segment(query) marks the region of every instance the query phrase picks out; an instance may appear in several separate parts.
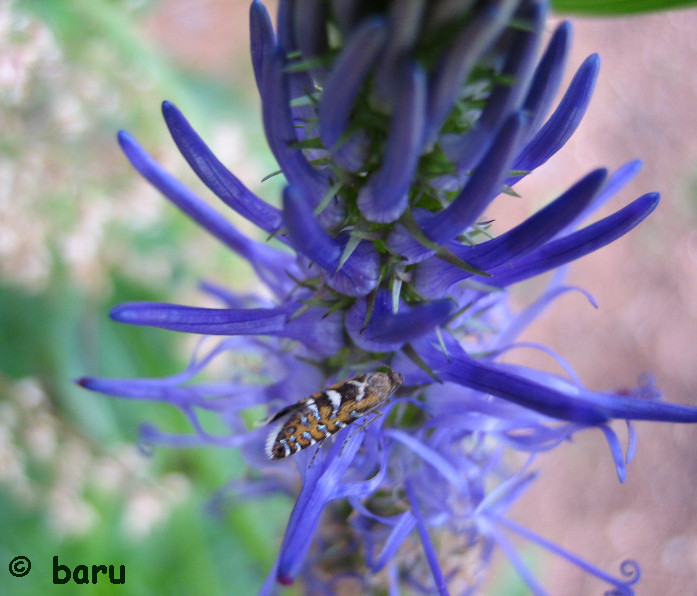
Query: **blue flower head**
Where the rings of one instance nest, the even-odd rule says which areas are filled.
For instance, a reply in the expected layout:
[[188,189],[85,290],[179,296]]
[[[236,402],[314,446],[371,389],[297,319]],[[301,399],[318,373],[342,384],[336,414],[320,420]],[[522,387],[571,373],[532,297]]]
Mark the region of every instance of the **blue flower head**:
[[[640,572],[633,562],[623,564],[620,578],[608,574],[507,518],[508,508],[536,477],[531,467],[537,453],[553,448],[579,431],[597,426],[605,435],[621,481],[636,446],[631,420],[697,423],[697,408],[663,402],[649,380],[630,392],[601,393],[586,389],[564,361],[545,347],[565,371],[564,377],[500,361],[503,353],[520,346],[515,339],[556,297],[577,289],[563,284],[564,266],[628,233],[656,207],[659,195],[650,192],[589,226],[582,223],[636,175],[640,164],[632,161],[612,174],[602,169],[588,173],[530,218],[494,238],[485,219],[487,206],[514,193],[515,184],[556,153],[576,129],[590,100],[599,66],[597,55],[583,61],[553,111],[569,47],[570,25],[563,22],[540,49],[547,13],[546,1],[438,2],[280,1],[276,32],[262,3],[251,4],[251,51],[267,140],[287,183],[279,208],[260,199],[219,161],[173,103],[163,103],[163,115],[175,143],[200,180],[226,205],[260,228],[270,241],[260,242],[240,233],[224,216],[167,172],[126,131],[119,134],[120,147],[137,171],[186,214],[251,264],[268,291],[255,296],[239,296],[208,282],[201,289],[221,302],[219,309],[146,302],[117,305],[110,315],[117,321],[206,336],[182,373],[161,379],[80,379],[87,389],[126,398],[163,401],[179,407],[191,421],[193,434],[174,437],[149,426],[142,431],[146,440],[180,446],[212,444],[239,448],[258,475],[235,485],[242,496],[286,492],[297,497],[279,552],[262,594],[300,578],[309,593],[329,593],[346,581],[366,592],[471,593],[477,589],[495,547],[500,548],[535,594],[546,593],[509,541],[514,534],[568,560],[607,583],[614,594],[631,594]],[[338,381],[389,368],[402,374],[405,382],[367,425],[357,424],[277,462],[265,457],[268,427],[248,429],[240,413],[261,403],[272,414]],[[549,271],[554,272],[538,299],[518,313],[509,308],[509,288],[515,283]],[[244,352],[253,364],[216,383],[196,379],[216,357]],[[211,435],[199,422],[200,411],[216,411],[230,429],[226,435]],[[626,419],[630,444],[625,454],[609,421]],[[527,463],[516,470],[506,454],[513,450],[527,454]],[[337,407],[343,393],[324,394]]]

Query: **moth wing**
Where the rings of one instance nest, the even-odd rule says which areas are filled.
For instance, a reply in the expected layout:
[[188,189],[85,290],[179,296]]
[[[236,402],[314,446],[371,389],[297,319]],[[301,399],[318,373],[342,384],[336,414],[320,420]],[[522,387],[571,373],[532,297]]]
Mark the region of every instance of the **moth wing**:
[[283,408],[271,416],[265,421],[272,426],[267,435],[265,446],[265,452],[270,460],[277,459],[272,452],[280,433],[292,418],[298,419],[303,416],[303,412],[307,411],[306,399],[290,405]]
[[273,449],[276,443],[277,438],[279,433],[285,424],[285,419],[276,423],[267,434],[265,445],[265,452],[268,458],[272,460],[276,458],[273,453]]
[[270,424],[283,418],[289,417],[291,415],[301,410],[305,407],[304,400],[300,401],[293,404],[287,406],[283,408],[274,414],[267,418],[264,422],[264,424]]

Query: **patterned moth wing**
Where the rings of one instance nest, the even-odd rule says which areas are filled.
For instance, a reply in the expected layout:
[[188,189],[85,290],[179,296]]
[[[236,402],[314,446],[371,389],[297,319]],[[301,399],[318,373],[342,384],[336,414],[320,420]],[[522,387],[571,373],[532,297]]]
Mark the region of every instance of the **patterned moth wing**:
[[404,381],[404,377],[397,371],[386,372],[369,372],[337,383],[320,392],[315,393],[279,411],[268,420],[269,424],[277,422],[269,433],[266,445],[267,456],[273,460],[282,459],[325,439],[361,417],[388,402],[392,395]]

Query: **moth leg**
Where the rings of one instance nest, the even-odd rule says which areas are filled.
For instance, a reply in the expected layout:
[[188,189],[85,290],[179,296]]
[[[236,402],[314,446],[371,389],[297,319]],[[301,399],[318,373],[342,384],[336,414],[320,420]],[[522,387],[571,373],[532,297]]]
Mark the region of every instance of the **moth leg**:
[[366,420],[346,438],[343,443],[342,448],[340,453],[342,453],[345,446],[348,441],[355,435],[359,432],[367,427],[371,423],[376,420],[381,416],[383,412],[378,408],[377,408],[366,414]]
[[321,442],[317,444],[316,443],[316,447],[311,459],[308,465],[308,468],[312,466],[320,450]]

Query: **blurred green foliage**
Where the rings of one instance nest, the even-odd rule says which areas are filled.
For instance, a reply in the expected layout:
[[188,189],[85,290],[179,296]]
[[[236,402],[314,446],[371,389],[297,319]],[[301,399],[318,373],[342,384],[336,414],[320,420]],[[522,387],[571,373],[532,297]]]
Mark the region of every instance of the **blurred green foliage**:
[[[194,289],[199,275],[211,275],[221,280],[244,276],[239,262],[163,201],[162,213],[141,224],[137,214],[124,213],[126,199],[150,192],[119,154],[114,137],[117,128],[132,128],[149,148],[169,142],[156,109],[161,98],[176,98],[192,120],[211,127],[216,121],[239,122],[261,137],[261,127],[230,83],[209,79],[172,64],[139,33],[139,23],[157,3],[120,0],[22,0],[0,8],[11,23],[2,50],[30,57],[23,66],[21,90],[1,90],[0,116],[4,125],[0,155],[10,165],[14,211],[5,231],[17,233],[18,249],[0,271],[0,509],[0,550],[3,567],[0,586],[2,595],[53,593],[52,556],[72,568],[80,564],[126,565],[126,585],[112,585],[102,575],[98,584],[67,588],[70,593],[134,595],[255,594],[271,568],[292,502],[278,497],[250,502],[229,501],[217,515],[206,510],[215,492],[244,471],[238,453],[221,449],[175,450],[156,447],[151,456],[132,457],[140,423],[148,421],[171,433],[189,433],[189,424],[177,410],[160,405],[115,399],[86,392],[72,381],[85,374],[126,377],[168,375],[179,371],[186,362],[184,339],[176,334],[119,325],[107,318],[111,306],[128,300],[170,300]],[[66,249],[95,213],[105,221],[94,228],[99,234],[93,256],[77,241],[77,270]],[[21,579],[10,576],[6,565],[19,554],[32,561],[31,573]],[[266,173],[274,170],[261,138],[250,141]],[[168,265],[162,272],[150,276],[147,264],[160,260]],[[156,510],[139,514],[138,504],[151,498]],[[139,533],[137,520],[150,516],[155,520]],[[33,276],[21,260],[43,264]],[[205,251],[190,263],[186,247]],[[172,480],[176,489],[165,489]]]

